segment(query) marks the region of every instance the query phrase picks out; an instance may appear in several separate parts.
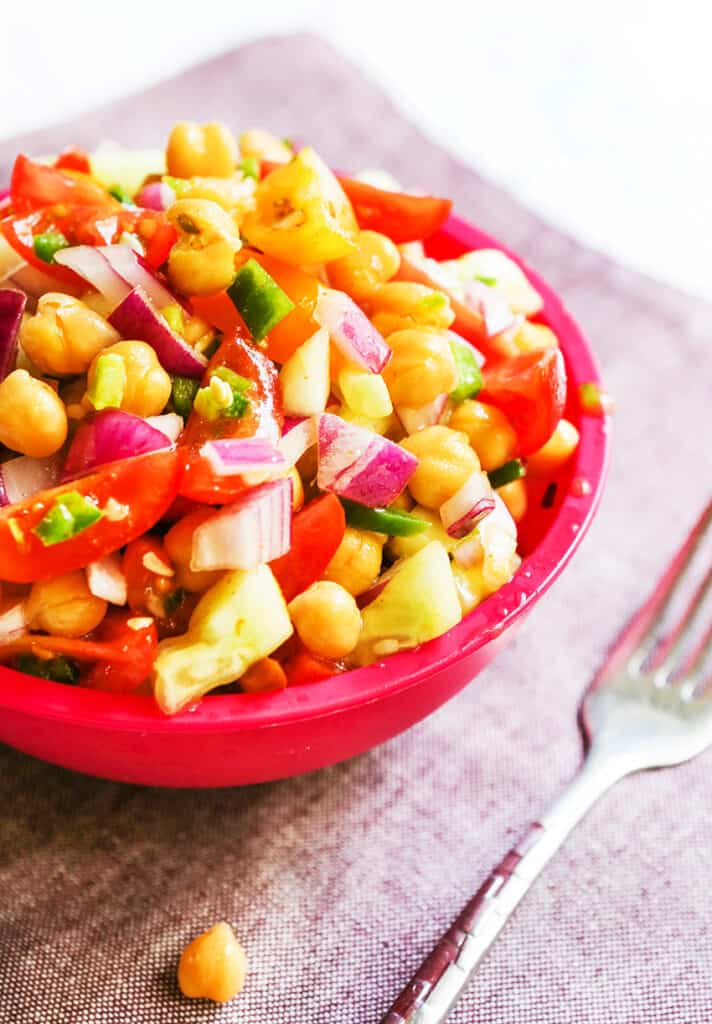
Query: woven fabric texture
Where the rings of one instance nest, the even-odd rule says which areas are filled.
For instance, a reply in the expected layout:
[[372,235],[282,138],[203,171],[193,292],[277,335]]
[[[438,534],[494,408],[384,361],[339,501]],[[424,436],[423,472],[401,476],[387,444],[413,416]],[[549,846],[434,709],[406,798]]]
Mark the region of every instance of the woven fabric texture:
[[[5,749],[0,751],[0,1022],[17,1024],[374,1024],[467,896],[576,768],[581,755],[574,715],[580,695],[615,632],[638,605],[709,495],[712,357],[710,306],[619,267],[551,228],[431,143],[358,71],[316,37],[296,36],[257,41],[136,96],[62,126],[0,145],[0,178],[5,178],[17,148],[43,153],[72,142],[91,146],[107,136],[128,144],[156,145],[177,118],[223,118],[236,127],[259,124],[312,142],[338,167],[385,166],[404,181],[455,197],[457,210],[518,250],[557,287],[590,338],[617,403],[612,470],[601,510],[579,554],[503,654],[458,697],[408,733],[344,765],[276,784],[209,792],[144,789],[77,776]],[[712,753],[682,768],[626,780],[591,813],[536,885],[495,947],[451,1020],[458,1024],[708,1024],[712,1019]],[[251,968],[245,992],[223,1008],[181,999],[175,981],[176,958],[191,936],[220,919],[230,920],[248,949]]]

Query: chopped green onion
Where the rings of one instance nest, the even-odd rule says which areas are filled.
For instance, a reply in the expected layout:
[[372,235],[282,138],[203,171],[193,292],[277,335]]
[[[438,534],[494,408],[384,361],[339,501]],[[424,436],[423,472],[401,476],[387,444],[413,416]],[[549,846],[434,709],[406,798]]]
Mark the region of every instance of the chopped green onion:
[[225,366],[220,366],[211,372],[208,385],[199,389],[195,396],[193,407],[205,420],[216,420],[221,417],[241,418],[249,408],[250,402],[246,393],[252,386],[251,382]]
[[437,312],[444,308],[448,303],[448,298],[441,292],[435,290],[432,294],[424,296],[418,303],[419,308],[424,312]]
[[260,176],[260,169],[259,162],[255,157],[249,156],[241,160],[240,169],[244,177],[252,178],[258,181]]
[[393,536],[411,536],[421,533],[430,526],[429,522],[401,510],[390,508],[370,508],[342,497],[340,500],[345,510],[347,523],[352,526]]
[[36,677],[70,685],[77,685],[79,678],[79,669],[75,662],[63,656],[57,656],[50,659],[42,659],[32,653],[24,653],[16,656],[13,663],[17,670]]
[[115,184],[108,188],[108,193],[123,205],[134,205],[132,196],[119,184]]
[[450,346],[456,365],[458,380],[457,386],[451,393],[452,400],[458,403],[477,395],[481,389],[483,383],[482,374],[473,349],[467,341],[451,339]]
[[524,465],[520,459],[514,459],[505,463],[495,470],[487,472],[490,484],[495,490],[525,476],[526,472]]
[[172,402],[174,411],[185,419],[190,415],[196,395],[200,387],[200,382],[192,378],[177,376],[172,377]]
[[496,278],[478,274],[474,274],[475,279],[488,286],[492,287],[496,286],[497,282]]
[[101,354],[97,361],[93,380],[87,391],[87,399],[97,411],[107,408],[120,408],[127,386],[127,377],[125,364],[121,357],[115,353]]
[[54,500],[53,505],[33,530],[46,547],[71,539],[101,519],[104,514],[94,503],[77,491],[69,491]]
[[179,178],[165,174],[162,178],[162,182],[169,186],[175,193],[177,197],[179,197],[191,189],[191,182],[187,179]]
[[182,306],[177,302],[168,305],[161,310],[161,313],[171,329],[177,334],[182,336],[185,329],[185,314]]
[[249,259],[238,271],[233,282],[228,289],[228,294],[240,314],[255,340],[259,341],[294,308],[294,304],[274,280],[255,259]]
[[33,240],[33,247],[35,255],[48,264],[54,263],[54,257],[56,252],[68,246],[69,244],[65,236],[60,232],[53,232],[48,232],[36,235]]

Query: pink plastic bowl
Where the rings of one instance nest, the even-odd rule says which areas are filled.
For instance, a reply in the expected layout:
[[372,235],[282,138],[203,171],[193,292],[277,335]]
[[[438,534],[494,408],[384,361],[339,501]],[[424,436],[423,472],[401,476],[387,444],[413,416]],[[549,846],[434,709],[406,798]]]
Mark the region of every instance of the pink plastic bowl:
[[[595,362],[579,329],[552,290],[525,265],[525,270],[546,301],[541,320],[550,325],[559,337],[569,373],[569,398],[566,415],[579,426],[581,439],[575,463],[561,475],[552,507],[541,507],[541,494],[535,495],[520,534],[526,557],[515,578],[445,635],[418,648],[391,656],[384,662],[314,683],[267,695],[218,695],[204,699],[195,709],[169,719],[162,715],[148,696],[108,694],[44,681],[0,667],[0,740],[36,757],[79,771],[111,779],[148,785],[209,787],[245,784],[291,776],[344,760],[385,741],[426,716],[464,687],[493,657],[525,615],[566,566],[589,525],[600,498],[608,456],[608,421],[603,417],[582,415],[578,399],[580,383],[600,380]],[[429,245],[432,255],[445,259],[482,246],[505,247],[455,216]]]

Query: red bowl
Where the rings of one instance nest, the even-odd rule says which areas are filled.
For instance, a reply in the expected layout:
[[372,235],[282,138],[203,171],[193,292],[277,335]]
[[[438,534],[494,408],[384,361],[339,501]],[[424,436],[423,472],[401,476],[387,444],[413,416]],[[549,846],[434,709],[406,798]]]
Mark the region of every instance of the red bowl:
[[[600,380],[597,368],[582,333],[551,288],[518,259],[546,302],[540,320],[550,325],[559,337],[569,376],[569,396],[566,415],[578,425],[581,437],[576,459],[560,476],[553,504],[544,509],[537,494],[520,532],[524,561],[512,581],[470,613],[447,634],[417,648],[388,657],[387,661],[275,694],[209,696],[192,710],[168,719],[148,696],[108,694],[42,680],[0,667],[0,740],[26,753],[81,772],[131,783],[179,787],[208,787],[248,784],[295,775],[349,758],[387,740],[432,712],[466,685],[488,663],[567,564],[590,523],[599,502],[607,466],[609,424],[606,418],[582,414],[578,398],[580,383]],[[433,256],[445,259],[482,246],[504,247],[484,233],[454,216],[428,247]]]

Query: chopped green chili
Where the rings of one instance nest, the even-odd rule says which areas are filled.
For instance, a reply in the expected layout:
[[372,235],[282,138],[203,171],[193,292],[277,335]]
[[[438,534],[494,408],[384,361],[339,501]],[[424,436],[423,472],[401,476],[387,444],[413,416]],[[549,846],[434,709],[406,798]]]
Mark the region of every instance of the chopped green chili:
[[340,501],[344,508],[347,522],[352,526],[393,536],[410,536],[418,534],[427,529],[430,523],[411,514],[398,509],[388,508],[370,508],[342,497]]
[[496,469],[488,472],[489,482],[495,490],[525,476],[526,472],[524,465],[520,459],[512,459]]
[[48,264],[54,263],[54,255],[60,250],[68,246],[69,244],[65,236],[60,232],[49,231],[35,236],[33,240],[33,248],[36,256]]
[[174,411],[186,420],[192,410],[194,401],[201,384],[197,379],[179,376],[172,377],[172,403]]
[[473,349],[467,341],[451,339],[450,346],[456,365],[458,380],[457,386],[451,393],[450,397],[457,403],[476,396],[482,388],[483,381],[482,374]]
[[259,162],[255,157],[249,156],[241,160],[240,169],[244,177],[249,177],[259,181],[260,171]]
[[[211,372],[208,385],[199,389],[195,396],[193,407],[202,417],[208,420],[215,420],[221,417],[240,418],[245,414],[251,403],[246,393],[252,386],[252,382],[236,373],[226,366],[219,366]],[[227,385],[227,389],[221,389],[213,384],[214,380],[222,381]]]
[[115,184],[108,188],[108,193],[123,205],[134,205],[132,196],[119,184]]
[[46,547],[71,539],[104,517],[104,512],[85,496],[76,491],[69,491],[56,498],[52,506],[33,530]]

